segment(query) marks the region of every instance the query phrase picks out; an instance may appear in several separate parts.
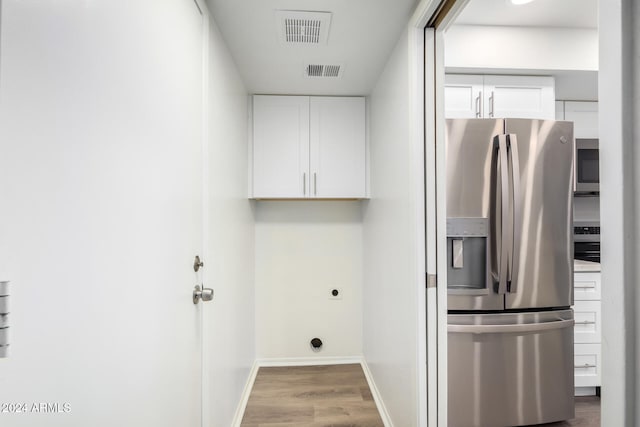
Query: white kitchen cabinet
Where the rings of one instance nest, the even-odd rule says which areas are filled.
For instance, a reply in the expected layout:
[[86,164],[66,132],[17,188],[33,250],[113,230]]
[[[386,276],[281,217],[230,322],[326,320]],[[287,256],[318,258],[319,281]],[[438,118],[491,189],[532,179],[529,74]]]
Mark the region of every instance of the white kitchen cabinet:
[[600,373],[601,365],[600,353],[601,349],[601,327],[602,323],[600,294],[601,286],[601,273],[597,271],[575,271],[574,276],[574,337],[575,381],[576,395],[585,394],[593,394],[601,384],[601,377]]
[[445,77],[445,112],[446,118],[478,118],[482,117],[483,102],[482,104],[483,82],[484,78],[480,75],[463,75],[447,74]]
[[544,119],[555,119],[555,94],[553,77],[531,76],[484,76],[484,87],[485,117]]
[[575,301],[574,310],[574,317],[575,321],[574,330],[574,343],[592,343],[597,344],[601,342],[601,305],[600,301]]
[[564,101],[564,118],[565,120],[574,122],[574,134],[575,138],[599,138],[598,123],[598,102],[586,101]]
[[[600,344],[575,344],[574,349],[574,384],[576,388],[588,388],[600,386],[601,382],[601,348]],[[576,395],[584,394],[577,390]]]
[[599,272],[576,272],[574,275],[574,301],[588,301],[593,300],[600,301],[601,297],[601,276]]
[[357,199],[366,197],[366,158],[365,101],[362,97],[257,96],[253,96],[253,188],[251,197],[258,199]]
[[554,78],[545,76],[467,75],[447,74],[445,78],[445,114],[447,118],[515,118],[554,119],[556,115]]

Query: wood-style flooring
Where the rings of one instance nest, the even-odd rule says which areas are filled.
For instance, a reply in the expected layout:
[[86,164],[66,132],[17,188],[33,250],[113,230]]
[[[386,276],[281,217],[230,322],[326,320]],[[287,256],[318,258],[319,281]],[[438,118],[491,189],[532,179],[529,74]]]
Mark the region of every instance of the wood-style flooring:
[[571,426],[588,427],[600,427],[600,397],[594,396],[586,396],[582,397],[575,397],[575,418],[571,420],[553,423],[544,424],[538,426],[551,427],[567,427]]
[[384,427],[360,364],[341,365],[286,367],[264,367],[259,369],[244,415],[241,426],[248,427]]
[[[290,367],[264,367],[259,369],[240,427],[384,427],[360,364],[338,365]],[[538,427],[600,427],[600,398],[595,396],[575,397],[575,418],[567,421],[538,425]]]

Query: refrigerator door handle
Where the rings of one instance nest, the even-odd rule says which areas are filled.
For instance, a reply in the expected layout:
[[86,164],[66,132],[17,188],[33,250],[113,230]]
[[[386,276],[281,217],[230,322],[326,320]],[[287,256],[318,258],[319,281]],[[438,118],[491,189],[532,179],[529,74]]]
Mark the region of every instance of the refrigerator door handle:
[[510,194],[511,215],[510,231],[511,237],[509,254],[508,279],[508,292],[513,293],[517,292],[517,285],[519,262],[519,250],[521,238],[521,226],[520,222],[522,217],[520,194],[520,168],[518,152],[517,136],[510,133],[507,137],[509,152],[510,168],[512,180],[512,191]]
[[509,231],[508,227],[509,209],[509,204],[507,200],[509,179],[508,174],[507,135],[499,135],[494,138],[494,147],[497,147],[497,156],[498,160],[496,167],[500,166],[500,187],[501,191],[500,198],[500,211],[501,215],[500,228],[500,242],[499,257],[497,261],[498,273],[498,294],[505,294],[507,291],[507,283],[509,244]]
[[574,327],[574,322],[573,318],[568,320],[561,320],[549,322],[537,323],[512,324],[496,325],[463,325],[449,324],[447,327],[448,333],[462,333],[485,334],[508,333],[539,332]]

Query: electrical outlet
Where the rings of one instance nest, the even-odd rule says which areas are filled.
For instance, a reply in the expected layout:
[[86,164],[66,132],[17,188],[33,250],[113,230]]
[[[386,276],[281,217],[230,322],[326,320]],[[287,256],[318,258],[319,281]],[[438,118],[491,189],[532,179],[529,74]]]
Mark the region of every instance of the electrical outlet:
[[334,300],[341,300],[343,296],[343,292],[341,288],[337,287],[331,287],[329,290],[329,299]]

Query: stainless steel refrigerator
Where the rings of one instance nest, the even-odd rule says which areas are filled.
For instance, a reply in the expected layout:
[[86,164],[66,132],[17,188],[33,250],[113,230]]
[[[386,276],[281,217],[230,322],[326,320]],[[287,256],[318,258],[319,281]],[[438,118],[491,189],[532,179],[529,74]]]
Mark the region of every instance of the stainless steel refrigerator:
[[447,199],[448,327],[448,410],[449,427],[501,427],[537,424],[574,418],[573,310],[573,259],[572,212],[574,148],[573,125],[569,122],[521,119],[447,119]]

